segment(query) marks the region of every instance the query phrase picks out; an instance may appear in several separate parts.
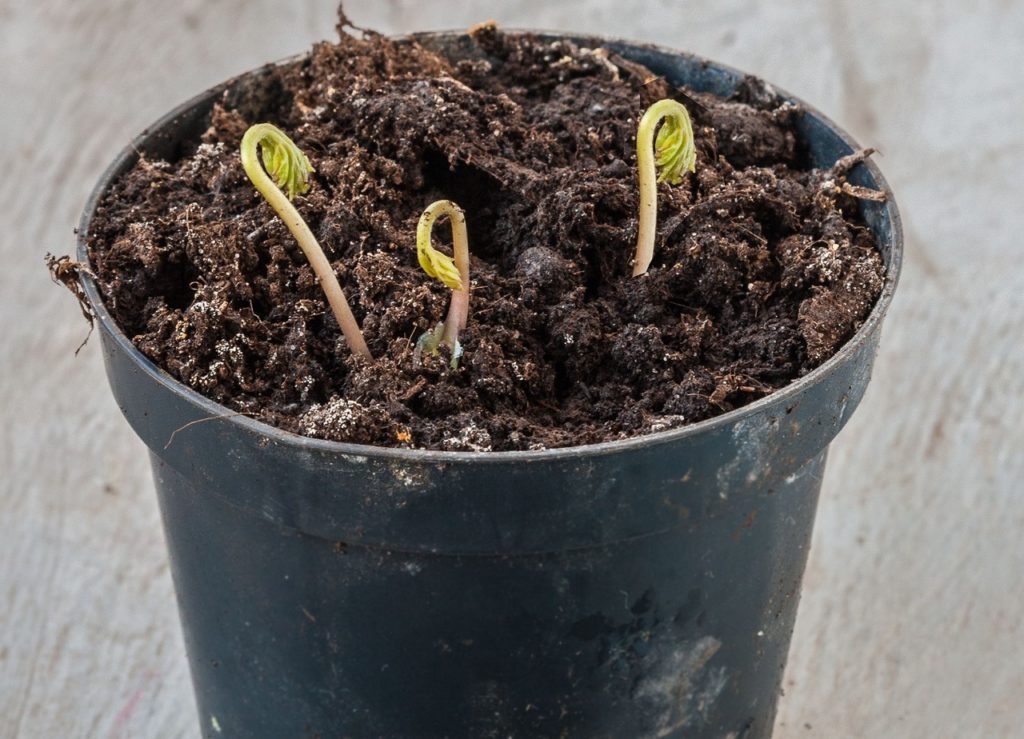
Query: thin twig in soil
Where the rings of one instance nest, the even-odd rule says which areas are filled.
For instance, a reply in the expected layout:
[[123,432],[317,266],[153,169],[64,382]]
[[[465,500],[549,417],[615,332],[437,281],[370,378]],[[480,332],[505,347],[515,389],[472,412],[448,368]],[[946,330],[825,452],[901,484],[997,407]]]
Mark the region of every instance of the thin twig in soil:
[[885,202],[887,194],[883,191],[855,185],[848,182],[843,182],[841,189],[843,192],[857,199],[875,202]]
[[409,402],[427,387],[428,383],[426,378],[421,377],[411,386],[405,391],[399,399],[403,402]]
[[537,399],[535,402],[540,406],[552,412],[556,413],[560,413],[562,409],[555,405],[547,401]]
[[413,344],[413,337],[417,334],[417,329],[413,329],[412,333],[408,337],[406,345],[399,359],[399,364],[403,364],[408,356],[412,348]]
[[877,153],[877,150],[871,147],[868,147],[861,150],[839,158],[832,166],[829,171],[832,176],[840,176],[845,174],[855,166],[867,160],[873,154]]
[[193,420],[181,426],[173,431],[164,447],[164,451],[170,446],[178,433],[193,426],[206,422],[216,420],[223,420],[241,416],[254,417],[253,414],[244,412],[233,412],[233,413],[211,416]]
[[265,233],[274,222],[273,218],[259,226],[244,237],[249,241],[252,241]]
[[741,225],[737,225],[738,230],[748,235],[761,245],[767,245],[768,241],[762,236],[756,234],[749,229]]

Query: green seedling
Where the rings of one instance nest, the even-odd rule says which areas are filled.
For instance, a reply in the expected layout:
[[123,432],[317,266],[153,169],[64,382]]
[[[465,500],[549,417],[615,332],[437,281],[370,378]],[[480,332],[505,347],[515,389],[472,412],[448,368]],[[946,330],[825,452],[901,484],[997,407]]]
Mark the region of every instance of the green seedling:
[[[417,255],[420,266],[427,275],[437,279],[452,290],[448,314],[446,320],[421,336],[416,345],[415,355],[418,359],[424,353],[437,354],[440,346],[445,345],[451,353],[450,367],[456,369],[463,350],[459,342],[459,331],[465,328],[468,319],[470,279],[469,274],[469,254],[465,215],[461,208],[452,201],[440,200],[429,205],[421,215],[417,229]],[[432,229],[438,218],[446,215],[451,223],[454,259],[435,249],[431,242]]]
[[288,228],[311,265],[351,351],[367,360],[372,360],[372,356],[331,265],[318,242],[291,202],[298,195],[309,190],[309,176],[313,169],[307,157],[285,133],[269,123],[260,123],[249,128],[243,138],[240,151],[243,168],[255,187],[271,206]]
[[[663,181],[675,185],[681,182],[684,171],[695,172],[696,152],[691,119],[685,107],[679,102],[669,99],[663,99],[650,106],[639,123],[637,137],[637,155],[640,196],[638,237],[633,266],[633,277],[646,274],[653,258],[657,216],[657,183]],[[655,132],[663,118],[663,124],[655,137]]]

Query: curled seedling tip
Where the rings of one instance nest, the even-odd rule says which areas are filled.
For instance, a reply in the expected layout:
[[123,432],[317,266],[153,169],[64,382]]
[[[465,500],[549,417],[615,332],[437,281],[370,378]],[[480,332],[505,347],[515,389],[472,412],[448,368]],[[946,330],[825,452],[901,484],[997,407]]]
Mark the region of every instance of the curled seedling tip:
[[291,201],[310,188],[309,176],[314,171],[307,157],[283,131],[268,123],[260,123],[249,128],[244,135],[241,144],[240,155],[243,168],[253,184],[287,226],[312,267],[352,353],[372,361],[372,356],[331,265],[319,244]]
[[[243,138],[242,145],[243,166],[248,170],[254,162],[258,145],[264,167],[277,186],[285,191],[289,200],[294,200],[297,195],[306,193],[310,187],[309,176],[314,170],[308,158],[288,136],[274,125],[267,123],[255,124],[247,130]],[[246,152],[249,156],[250,162],[246,162]]]
[[[691,120],[684,105],[672,100],[663,100],[651,107],[645,115],[645,119],[655,120],[659,117],[664,117],[664,121],[656,136],[655,143],[656,163],[658,171],[658,181],[673,184],[680,184],[684,171],[695,172],[696,151]],[[664,110],[658,108],[664,103]],[[649,121],[647,125],[656,125]],[[641,127],[645,126],[642,120]]]
[[431,204],[421,215],[417,229],[417,255],[420,266],[427,275],[440,281],[452,290],[461,290],[463,286],[461,274],[453,258],[433,248],[431,236],[434,224],[439,217],[447,215],[452,223],[453,241],[457,240],[460,230],[462,243],[465,245],[465,217],[461,209],[451,201],[443,200]]
[[[657,213],[657,182],[680,184],[686,171],[695,172],[696,150],[691,119],[685,107],[675,100],[663,99],[650,106],[643,116],[638,127],[637,140],[637,156],[640,193],[640,206],[638,236],[634,261],[633,276],[638,276],[646,273],[653,258]],[[664,120],[659,130],[658,124]]]
[[[433,203],[426,208],[420,217],[417,229],[417,255],[420,266],[427,275],[438,280],[453,291],[447,317],[444,323],[427,332],[418,340],[414,356],[418,362],[423,353],[436,354],[442,344],[451,351],[451,368],[456,369],[463,351],[458,339],[459,331],[465,327],[468,318],[470,277],[468,243],[465,214],[453,201],[441,200]],[[448,256],[433,247],[431,237],[434,224],[441,216],[447,216],[452,226],[453,250],[454,258]]]

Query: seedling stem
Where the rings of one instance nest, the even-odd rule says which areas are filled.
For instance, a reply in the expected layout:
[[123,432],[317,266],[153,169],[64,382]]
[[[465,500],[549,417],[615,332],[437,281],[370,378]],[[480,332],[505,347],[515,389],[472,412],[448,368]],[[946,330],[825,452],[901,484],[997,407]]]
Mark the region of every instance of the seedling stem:
[[[311,265],[351,351],[369,361],[373,359],[332,267],[315,237],[291,202],[296,195],[306,192],[309,187],[309,175],[313,169],[307,157],[285,133],[270,123],[259,123],[246,130],[241,145],[241,161],[248,177],[288,228]],[[287,195],[280,188],[287,190]]]
[[[468,320],[470,283],[468,242],[465,215],[462,209],[450,200],[439,200],[428,206],[421,215],[417,229],[417,255],[420,266],[428,276],[436,278],[452,290],[448,313],[445,322],[422,336],[417,344],[417,350],[435,354],[442,343],[449,348],[452,356],[451,367],[456,368],[463,350],[458,339],[460,330],[464,329]],[[438,218],[446,215],[451,223],[454,259],[433,248],[431,241],[432,229]]]
[[[639,123],[637,137],[637,154],[640,200],[638,236],[633,265],[633,277],[646,274],[653,258],[657,217],[657,183],[664,181],[674,184],[681,182],[684,171],[695,171],[696,154],[691,119],[685,107],[675,100],[663,99],[650,106]],[[655,137],[655,130],[664,118],[664,123]]]

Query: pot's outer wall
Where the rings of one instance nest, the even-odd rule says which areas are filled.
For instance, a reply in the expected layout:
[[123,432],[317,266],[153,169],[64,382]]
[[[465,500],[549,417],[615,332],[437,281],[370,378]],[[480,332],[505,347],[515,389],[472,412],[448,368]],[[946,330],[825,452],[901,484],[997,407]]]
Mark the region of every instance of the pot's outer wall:
[[[622,442],[546,452],[455,454],[378,449],[305,439],[238,416],[185,388],[148,362],[112,322],[91,280],[84,283],[98,316],[108,377],[122,411],[151,452],[204,736],[259,737],[764,737],[770,734],[806,560],[827,446],[859,403],[869,379],[883,316],[898,277],[902,242],[898,215],[891,196],[886,204],[863,203],[865,217],[878,238],[889,272],[883,296],[862,329],[831,361],[789,387],[744,409],[683,429]],[[224,90],[259,82],[259,71],[210,91],[176,110],[139,138],[102,178],[82,218],[79,256],[86,261],[85,234],[98,197],[134,160],[133,148],[168,158],[203,129],[205,115]],[[742,75],[694,56],[620,42],[584,40],[612,48],[678,83],[726,94]],[[824,167],[855,148],[852,141],[811,110],[800,123],[813,163]],[[420,39],[458,55],[469,48],[463,35],[429,34]],[[853,181],[887,189],[874,164],[858,166]]]

